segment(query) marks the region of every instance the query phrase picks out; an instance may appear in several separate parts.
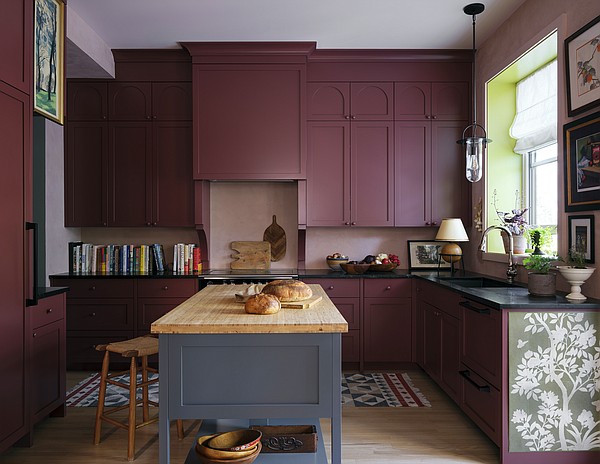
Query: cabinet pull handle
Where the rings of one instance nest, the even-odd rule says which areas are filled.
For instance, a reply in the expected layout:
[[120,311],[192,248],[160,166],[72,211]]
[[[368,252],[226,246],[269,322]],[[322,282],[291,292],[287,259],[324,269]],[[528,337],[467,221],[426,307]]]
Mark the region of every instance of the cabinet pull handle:
[[463,301],[459,302],[459,305],[477,313],[482,314],[490,314],[491,310],[488,308],[479,308],[475,306],[474,306],[468,301]]
[[33,334],[33,338],[34,338],[38,335],[37,334],[35,331]]
[[356,222],[352,222],[351,225],[356,225]]
[[427,119],[431,119],[431,116],[428,114],[426,114],[425,117]]
[[350,223],[349,222],[345,222],[344,225],[350,225]]
[[345,115],[344,117],[346,120],[350,119],[350,116],[349,115]]
[[91,291],[95,291],[96,289],[96,287],[94,286],[92,286],[88,289]]
[[355,115],[351,115],[351,119],[356,119],[356,116]]
[[31,286],[31,298],[26,298],[25,305],[28,306],[34,306],[38,304],[38,293],[37,289],[38,265],[39,265],[38,258],[38,224],[31,222],[25,222],[25,231],[33,230],[32,255],[32,264],[31,273],[32,277]]
[[168,290],[168,286],[165,285],[163,288],[163,290],[166,290],[164,291]]
[[385,289],[386,290],[391,290],[391,286],[388,285]]
[[437,222],[435,221],[434,220],[431,224],[435,226],[436,224],[437,226]]
[[481,385],[477,384],[474,380],[470,378],[470,372],[469,370],[465,370],[463,371],[459,371],[459,374],[464,378],[478,390],[478,391],[483,392],[490,392],[490,387],[487,385]]
[[95,311],[94,313],[93,311],[90,315],[91,317],[95,317],[96,315]]
[[432,224],[429,222],[424,222],[426,223],[424,224],[428,226]]
[[437,117],[438,116],[434,115],[433,114],[432,119],[437,119]]
[[49,314],[52,313],[53,309],[52,311],[52,308],[48,308],[46,311],[48,315]]
[[328,290],[333,290],[334,288],[334,286],[332,285],[328,287]]

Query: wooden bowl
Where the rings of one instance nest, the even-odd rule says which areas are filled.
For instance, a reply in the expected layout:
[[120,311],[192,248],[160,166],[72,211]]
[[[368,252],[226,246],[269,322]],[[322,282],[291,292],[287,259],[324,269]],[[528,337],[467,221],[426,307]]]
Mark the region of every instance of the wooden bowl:
[[388,272],[393,270],[397,268],[399,266],[398,265],[394,263],[390,263],[388,264],[371,264],[369,270],[369,271],[374,272]]
[[198,450],[199,447],[208,448],[203,445],[196,445],[196,455],[198,459],[201,464],[251,464],[256,460],[260,453],[262,449],[262,445],[259,441],[259,443],[253,447],[253,453],[247,456],[229,459],[225,459],[211,458],[201,454]]
[[335,271],[340,271],[341,269],[340,265],[343,263],[344,264],[348,262],[350,260],[347,258],[326,258],[329,268]]
[[370,267],[372,265],[368,264],[357,264],[343,263],[345,264],[340,264],[340,266],[345,273],[349,274],[356,275],[365,273]]
[[255,446],[260,441],[262,434],[259,430],[249,429],[240,429],[229,432],[222,433],[210,438],[204,442],[204,446],[219,450],[234,451],[242,451]]
[[214,449],[205,445],[206,442],[218,434],[213,435],[209,435],[198,437],[196,445],[196,453],[206,458],[211,459],[227,460],[229,462],[236,459],[247,457],[255,453],[260,443],[250,448],[240,451],[233,451]]

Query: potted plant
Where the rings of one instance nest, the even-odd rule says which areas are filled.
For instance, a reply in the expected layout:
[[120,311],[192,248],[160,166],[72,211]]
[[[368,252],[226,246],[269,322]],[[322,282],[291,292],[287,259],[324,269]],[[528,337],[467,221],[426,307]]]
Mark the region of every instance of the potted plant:
[[[528,224],[524,216],[528,209],[529,208],[520,208],[518,207],[520,195],[518,190],[515,191],[515,208],[510,211],[511,212],[500,211],[497,206],[497,193],[494,189],[493,200],[493,205],[502,225],[506,227],[511,233],[513,237],[513,248],[512,252],[515,254],[524,254],[527,247],[527,237],[526,232],[528,228]],[[508,253],[508,237],[503,232],[504,247],[506,252]]]
[[570,293],[566,297],[567,299],[581,302],[587,298],[581,292],[581,285],[592,275],[596,268],[586,266],[586,260],[585,253],[573,247],[569,251],[569,258],[566,266],[557,266],[557,268],[563,277],[571,286]]
[[527,230],[528,239],[531,245],[532,252],[531,254],[537,255],[552,254],[556,254],[556,250],[552,250],[553,240],[553,236],[556,232],[556,226],[536,226],[534,227],[529,227]]
[[556,289],[556,276],[555,272],[550,272],[554,269],[553,262],[561,260],[553,256],[533,254],[523,260],[523,266],[530,271],[528,274],[528,289],[530,294],[536,296],[554,296]]

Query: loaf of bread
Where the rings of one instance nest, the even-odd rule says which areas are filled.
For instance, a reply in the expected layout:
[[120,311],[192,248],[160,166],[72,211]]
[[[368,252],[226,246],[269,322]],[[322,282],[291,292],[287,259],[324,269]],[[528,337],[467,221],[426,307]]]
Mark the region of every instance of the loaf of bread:
[[268,294],[276,296],[281,302],[292,302],[306,300],[312,296],[312,291],[308,285],[301,281],[289,279],[287,280],[275,280],[266,284],[262,291],[263,294]]
[[267,294],[257,294],[249,297],[245,304],[245,309],[246,313],[253,314],[274,314],[278,312],[281,308],[281,304],[278,298],[275,296]]

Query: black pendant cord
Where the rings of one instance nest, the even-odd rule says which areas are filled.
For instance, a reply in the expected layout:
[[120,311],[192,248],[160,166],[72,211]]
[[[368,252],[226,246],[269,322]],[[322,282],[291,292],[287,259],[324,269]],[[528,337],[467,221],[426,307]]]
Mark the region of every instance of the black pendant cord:
[[477,101],[476,72],[476,43],[475,38],[476,20],[476,16],[474,13],[472,16],[473,19],[472,24],[472,50],[473,54],[472,73],[473,97],[473,125],[475,129],[477,122]]

